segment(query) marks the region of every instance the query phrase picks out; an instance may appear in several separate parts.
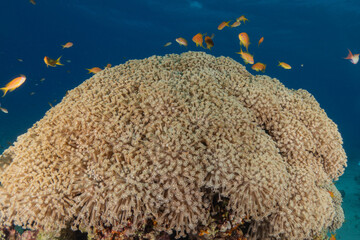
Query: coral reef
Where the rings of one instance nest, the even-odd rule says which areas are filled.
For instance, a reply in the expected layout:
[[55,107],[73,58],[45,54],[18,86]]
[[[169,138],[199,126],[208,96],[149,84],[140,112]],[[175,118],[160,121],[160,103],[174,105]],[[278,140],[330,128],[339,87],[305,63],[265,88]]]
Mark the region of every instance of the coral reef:
[[[139,228],[146,233],[145,223],[151,220],[153,230],[162,234],[174,234],[178,237],[185,236],[213,236],[223,230],[242,237],[243,232],[248,239],[305,239],[314,237],[326,229],[339,228],[344,220],[340,213],[341,206],[333,200],[326,188],[343,173],[346,166],[346,156],[342,146],[342,140],[335,123],[331,121],[312,95],[304,90],[289,90],[276,79],[261,75],[253,76],[242,65],[230,58],[213,56],[200,52],[188,52],[180,55],[153,56],[142,60],[131,60],[124,64],[102,71],[72,90],[40,120],[3,153],[3,159],[8,159],[0,176],[0,223],[8,225],[15,224],[31,229],[54,231],[64,228],[70,223],[73,229],[85,229],[90,232],[99,231],[103,233],[111,229],[112,233],[122,233],[129,237],[136,235]],[[218,202],[225,201],[225,215],[231,222],[218,221],[215,225],[211,213],[215,196]],[[245,227],[241,230],[233,225]]]

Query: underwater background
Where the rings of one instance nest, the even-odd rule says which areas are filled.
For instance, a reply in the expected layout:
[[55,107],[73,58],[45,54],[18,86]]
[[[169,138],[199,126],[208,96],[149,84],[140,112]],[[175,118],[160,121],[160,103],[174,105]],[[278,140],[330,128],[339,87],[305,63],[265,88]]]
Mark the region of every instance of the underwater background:
[[[253,54],[256,62],[260,61],[268,65],[264,74],[278,79],[288,88],[305,89],[313,94],[327,114],[337,125],[344,141],[344,147],[348,157],[348,167],[335,186],[345,194],[343,205],[346,220],[342,227],[336,234],[336,239],[360,239],[360,123],[360,64],[356,65],[345,59],[349,48],[354,55],[360,53],[360,1],[350,0],[325,0],[299,1],[265,0],[229,1],[201,0],[195,1],[135,0],[131,1],[107,0],[35,0],[34,4],[26,0],[2,1],[0,20],[1,24],[0,43],[0,63],[2,67],[0,85],[4,86],[12,79],[23,73],[27,78],[26,82],[12,93],[8,92],[4,98],[0,98],[1,107],[6,108],[8,113],[0,112],[0,153],[37,121],[41,119],[50,107],[60,102],[66,91],[74,88],[92,75],[85,69],[95,67],[103,68],[109,63],[113,65],[121,64],[130,59],[142,59],[150,56],[189,51],[204,51],[215,56],[227,56],[245,64],[236,52],[240,51],[238,36],[240,32],[248,33],[250,40],[249,52]],[[210,50],[196,47],[191,38],[199,32],[210,36],[214,33],[214,47]],[[220,31],[216,27],[223,21],[232,21],[244,14],[249,21],[235,28],[227,27]],[[61,62],[65,66],[47,67],[43,60],[45,56],[56,59],[62,55]],[[181,46],[174,40],[179,37],[187,38],[189,46]],[[283,61],[293,66],[290,71],[277,66],[279,61]],[[64,49],[60,46],[68,42],[74,42],[73,48]],[[246,69],[253,74],[263,74],[253,71],[249,64]],[[258,40],[264,36],[264,41],[258,48]],[[162,46],[168,42],[173,43],[167,47]]]

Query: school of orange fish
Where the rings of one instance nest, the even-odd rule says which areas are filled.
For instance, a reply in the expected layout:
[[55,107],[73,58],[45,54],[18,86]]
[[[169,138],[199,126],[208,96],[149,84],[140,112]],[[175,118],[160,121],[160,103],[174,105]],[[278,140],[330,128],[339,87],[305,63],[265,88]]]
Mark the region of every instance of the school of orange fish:
[[[254,59],[253,55],[249,53],[248,48],[250,44],[250,38],[246,32],[241,32],[238,36],[240,42],[240,52],[235,52],[240,55],[243,60],[245,64],[252,64],[252,69],[256,71],[260,71],[265,72],[266,64],[260,62],[254,63]],[[207,47],[206,48],[210,50],[214,46],[213,37],[214,39],[214,34],[210,37],[206,35],[203,41],[203,36],[207,34],[198,33],[191,39],[196,45],[196,47],[204,47],[202,42],[205,41]],[[222,31],[226,27],[230,27],[232,28],[239,27],[242,21],[244,23],[249,20],[243,15],[238,18],[229,26],[231,20],[226,22],[224,21],[220,23],[217,29]],[[356,64],[358,63],[360,54],[352,54],[348,48],[349,53],[347,57],[343,58],[350,60],[351,63]],[[178,44],[187,47],[188,43],[186,39],[181,37],[175,39]],[[285,69],[291,69],[292,67],[288,64],[284,62],[279,61],[278,66],[279,66]],[[264,41],[264,37],[261,37],[258,42],[258,48],[263,41]],[[168,47],[173,43],[169,42],[164,45],[164,47]],[[242,50],[241,46],[245,46],[246,52]],[[303,64],[300,65],[303,67]]]
[[[250,38],[246,32],[240,32],[238,36],[240,43],[240,52],[235,52],[240,55],[243,60],[245,64],[252,64],[251,68],[256,71],[260,71],[265,72],[266,64],[260,62],[254,63],[254,59],[253,55],[249,53]],[[193,36],[192,40],[196,45],[196,47],[200,47],[205,48],[202,43],[205,42],[206,44],[206,49],[211,50],[212,47],[214,47],[214,33],[210,36],[206,36],[206,34],[199,33]],[[25,82],[26,78],[23,74],[13,79],[2,88],[0,88],[4,93],[3,98],[9,90],[11,92],[21,86]],[[239,17],[230,25],[231,20],[226,22],[225,21],[220,23],[217,28],[218,30],[222,30],[226,27],[235,28],[240,26],[243,21],[244,25],[246,21],[250,21],[243,15]],[[61,56],[55,60],[45,55],[44,60],[47,67],[55,67],[58,65],[64,65],[60,62]],[[350,60],[351,63],[356,64],[358,63],[360,54],[352,54],[350,50],[348,49],[349,52],[347,57],[343,58]],[[179,37],[175,39],[178,44],[187,47],[189,42],[183,37]],[[94,67],[86,70],[90,73],[96,74],[104,69],[97,67]],[[278,66],[279,66],[285,69],[291,69],[290,65],[284,62],[279,61]],[[61,45],[63,49],[73,47],[73,43],[68,41],[65,45]],[[0,103],[0,110],[4,113],[8,113],[8,109],[1,107]],[[264,37],[261,37],[258,42],[258,48],[260,45],[264,41]],[[165,47],[171,46],[172,42],[167,42],[164,46]],[[36,2],[34,0],[30,0],[30,4],[31,3],[36,6]],[[106,68],[110,68],[112,64],[107,64]],[[245,47],[246,51],[242,51],[242,46]],[[36,93],[31,91],[30,95],[34,95]],[[22,62],[22,59],[18,59],[18,61]],[[45,80],[44,78],[39,81]],[[52,107],[51,103],[48,104]]]

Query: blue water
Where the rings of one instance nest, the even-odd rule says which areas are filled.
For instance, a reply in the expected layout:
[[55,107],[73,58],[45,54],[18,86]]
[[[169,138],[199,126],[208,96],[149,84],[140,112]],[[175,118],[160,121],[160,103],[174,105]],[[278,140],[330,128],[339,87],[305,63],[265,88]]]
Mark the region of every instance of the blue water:
[[[180,1],[158,0],[129,1],[109,0],[60,0],[56,1],[36,0],[37,5],[33,5],[27,0],[2,1],[0,13],[1,30],[0,35],[0,85],[4,85],[15,76],[22,74],[28,76],[24,85],[0,99],[1,106],[8,109],[8,114],[0,113],[0,144],[6,148],[8,142],[14,142],[17,136],[23,133],[45,114],[50,107],[48,102],[55,104],[61,100],[67,90],[74,88],[90,76],[84,68],[103,67],[108,63],[115,65],[123,63],[129,59],[139,59],[155,55],[163,55],[167,53],[180,53],[190,50],[205,50],[196,47],[190,39],[198,32],[211,34],[215,32],[215,48],[206,51],[216,56],[229,56],[243,63],[239,56],[235,52],[239,51],[238,33],[243,31],[249,33],[251,43],[249,51],[254,54],[255,61],[267,63],[266,75],[280,79],[287,87],[296,89],[303,88],[312,93],[333,121],[337,123],[344,140],[344,146],[349,158],[349,169],[337,184],[339,189],[345,189],[344,209],[347,218],[343,228],[338,231],[337,239],[360,239],[360,231],[356,226],[360,224],[359,181],[354,180],[359,178],[360,142],[360,93],[360,64],[355,65],[344,59],[348,53],[348,48],[354,53],[360,53],[360,0],[314,0],[310,1],[260,0],[223,0],[219,1],[209,0],[198,1],[184,0]],[[250,21],[237,28],[225,28],[221,31],[216,30],[219,22],[232,20],[244,14]],[[63,66],[48,69],[43,61],[45,55],[55,59],[62,55]],[[179,46],[174,40],[180,36],[185,38],[190,42],[188,47]],[[294,67],[290,70],[285,70],[277,66],[278,60],[286,62]],[[64,50],[59,46],[69,41],[74,42],[74,47]],[[266,39],[258,49],[257,42],[262,35]],[[174,43],[165,49],[163,44],[169,41]],[[248,66],[249,72],[256,73]],[[42,77],[45,81],[39,82]]]

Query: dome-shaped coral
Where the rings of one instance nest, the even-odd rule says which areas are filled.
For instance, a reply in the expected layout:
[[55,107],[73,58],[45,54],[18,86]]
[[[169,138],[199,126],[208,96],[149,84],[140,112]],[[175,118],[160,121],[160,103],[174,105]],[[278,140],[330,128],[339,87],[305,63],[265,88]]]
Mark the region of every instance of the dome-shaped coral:
[[240,64],[229,58],[221,57],[217,58],[201,52],[188,52],[181,55],[154,56],[143,60],[131,60],[124,64],[102,71],[69,92],[59,104],[47,112],[45,117],[39,121],[4,152],[3,156],[13,161],[4,170],[1,176],[0,199],[0,220],[4,223],[14,223],[31,229],[42,227],[46,230],[64,227],[68,221],[75,227],[103,229],[107,225],[118,231],[127,225],[130,218],[132,228],[136,228],[147,218],[155,219],[157,230],[176,231],[181,234],[195,232],[198,224],[208,225],[210,202],[206,196],[207,190],[229,199],[227,207],[234,220],[249,219],[251,225],[249,235],[253,237],[295,239],[307,238],[332,225],[335,218],[339,227],[342,220],[335,214],[335,205],[324,187],[343,173],[346,162],[346,157],[337,127],[327,116],[313,97],[304,90],[288,90],[278,80],[263,76],[253,76]]

